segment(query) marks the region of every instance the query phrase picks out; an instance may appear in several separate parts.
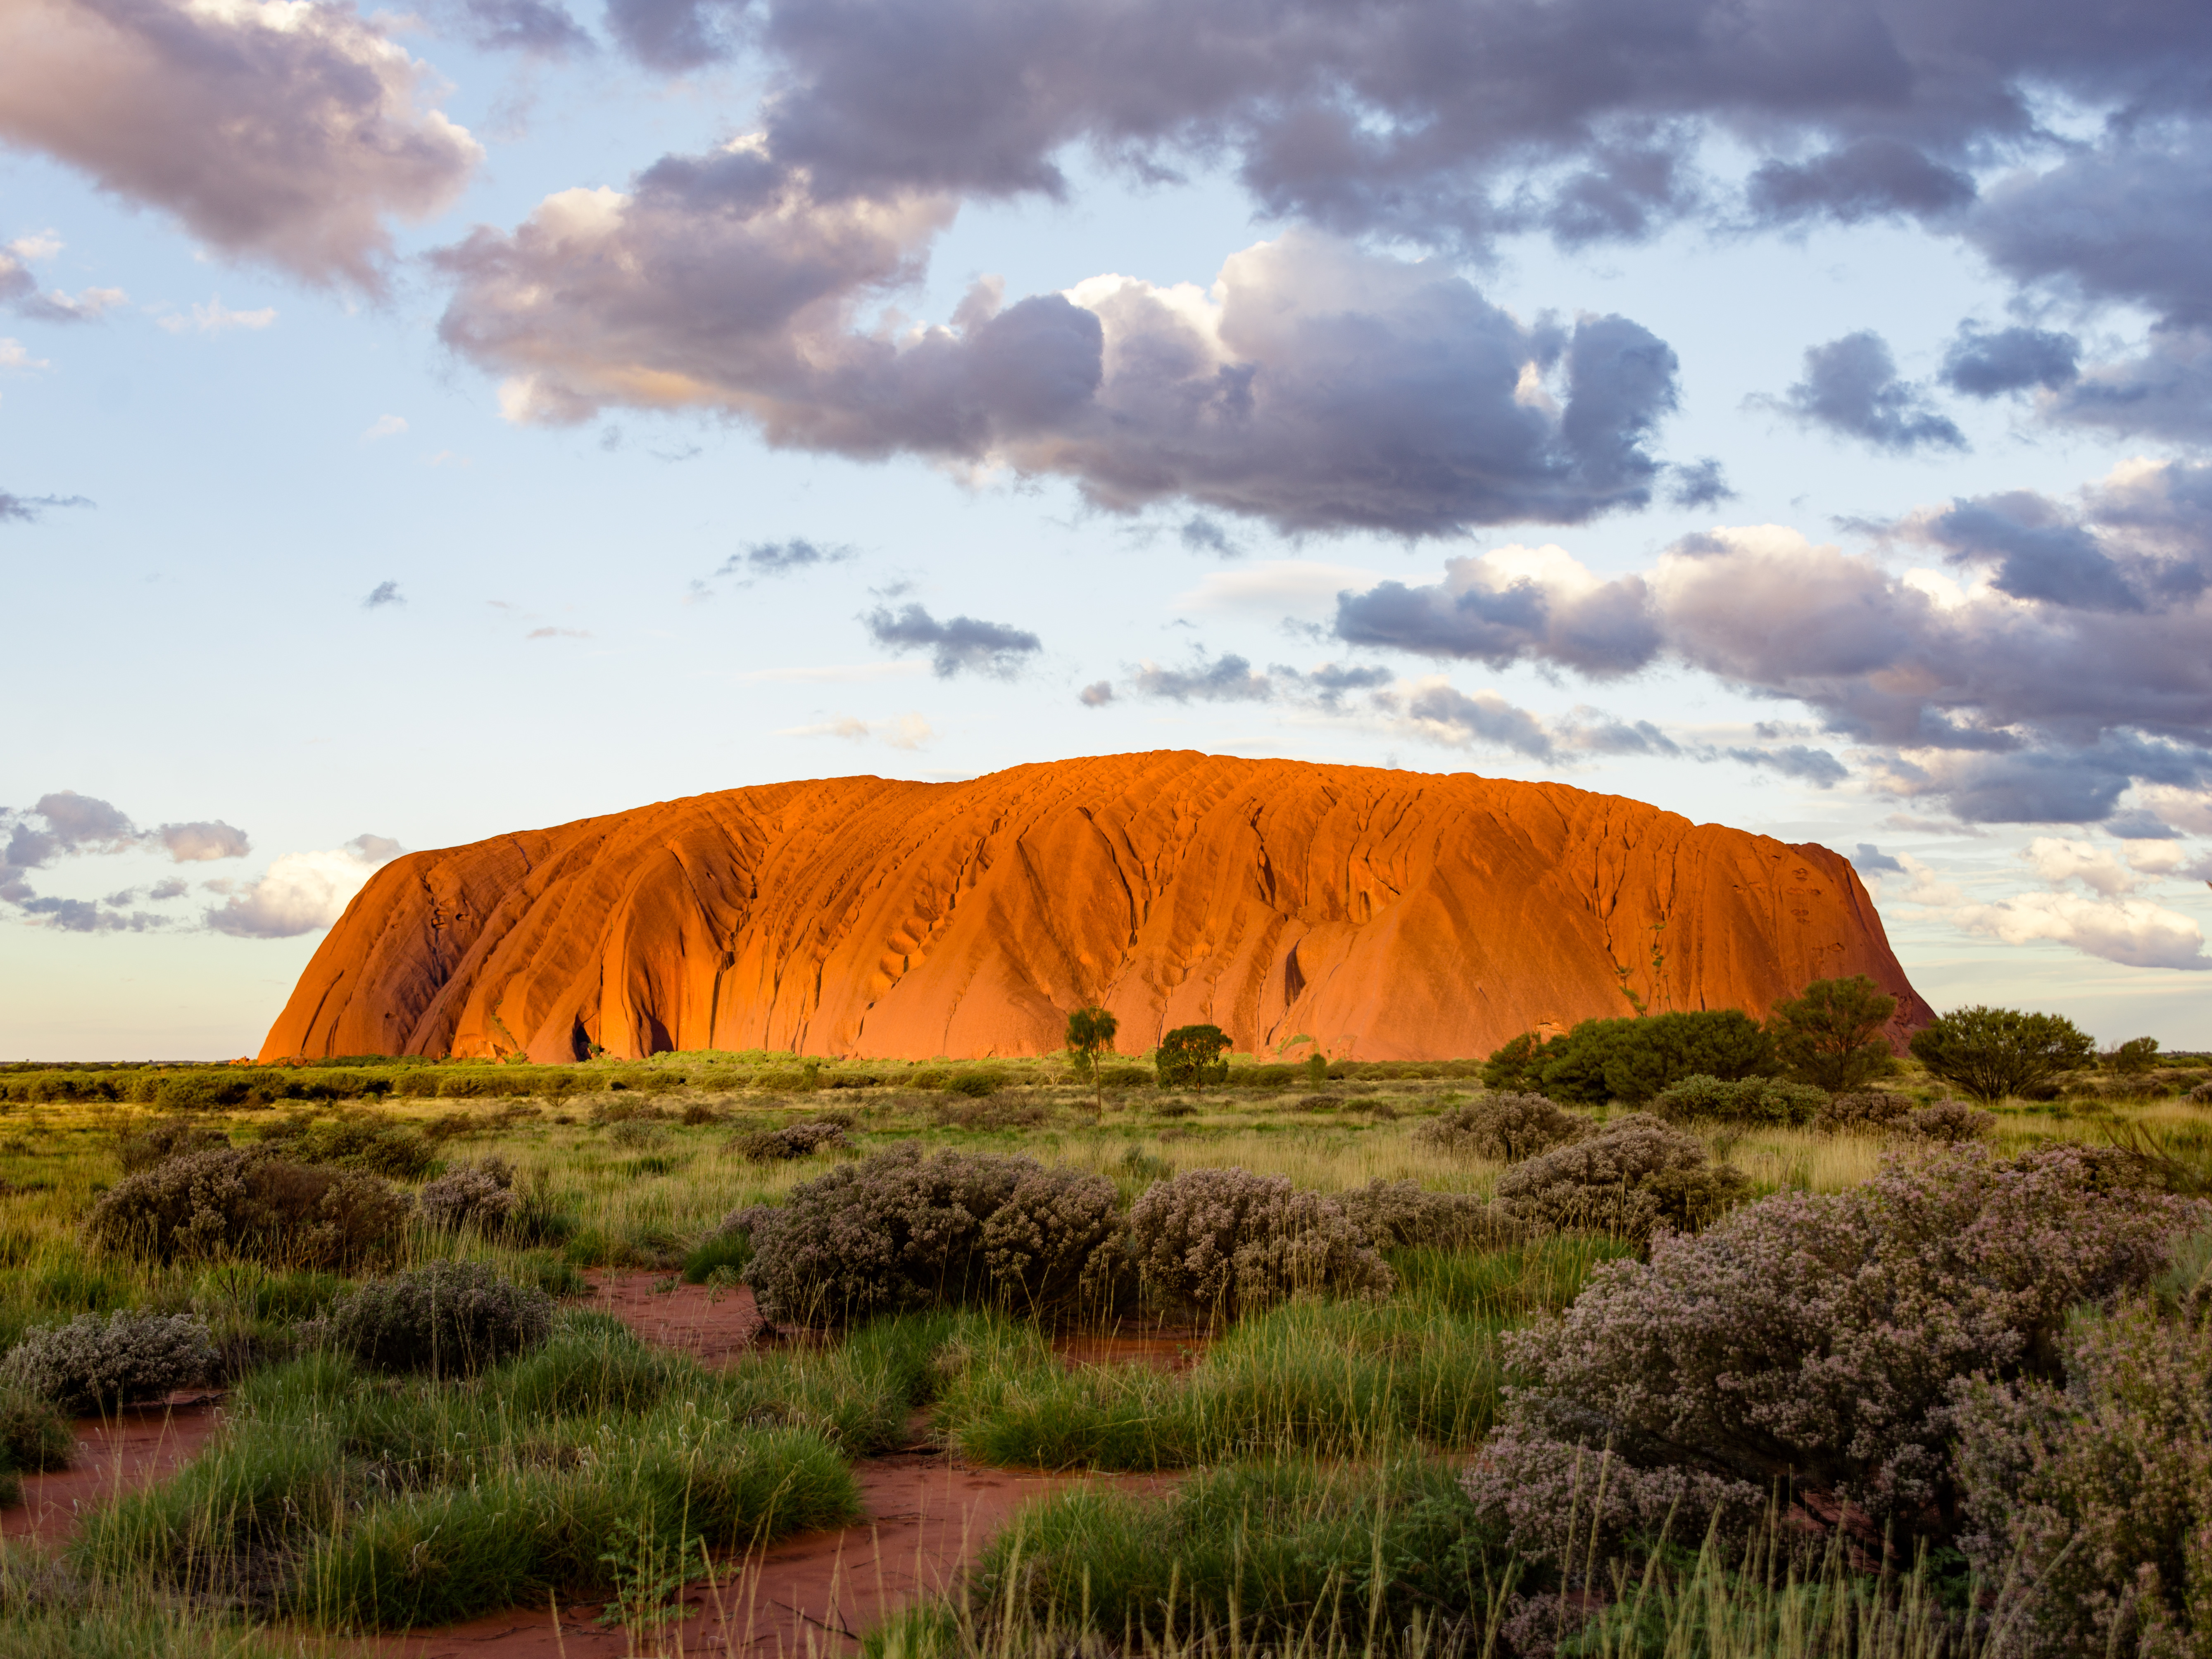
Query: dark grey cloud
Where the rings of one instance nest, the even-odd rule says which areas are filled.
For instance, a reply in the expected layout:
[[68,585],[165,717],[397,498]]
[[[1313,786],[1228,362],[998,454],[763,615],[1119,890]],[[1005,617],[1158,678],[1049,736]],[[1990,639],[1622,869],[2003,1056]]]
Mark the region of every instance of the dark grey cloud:
[[100,901],[33,896],[19,906],[26,914],[40,918],[45,926],[68,932],[92,933],[121,932],[140,933],[170,925],[170,919],[139,910],[127,915],[103,907]]
[[1676,465],[1669,468],[1670,480],[1667,491],[1667,500],[1674,506],[1692,509],[1707,507],[1736,497],[1737,492],[1727,483],[1721,461],[1709,456],[1693,463]]
[[[245,833],[221,821],[169,823],[142,831],[124,811],[105,799],[70,791],[48,793],[23,811],[0,807],[0,830],[6,830],[5,848],[0,848],[0,902],[9,902],[41,926],[76,933],[142,932],[169,925],[169,919],[140,910],[124,911],[142,896],[135,888],[118,891],[98,901],[40,896],[27,878],[64,857],[162,848],[178,864],[242,857],[251,849]],[[188,884],[172,878],[152,885],[145,896],[158,902],[181,896]]]
[[1373,690],[1389,685],[1395,678],[1389,671],[1379,665],[1345,666],[1331,662],[1304,672],[1279,665],[1270,665],[1271,675],[1298,679],[1314,693],[1324,707],[1335,708],[1347,692]]
[[447,9],[461,35],[480,49],[514,51],[538,58],[562,58],[588,54],[596,50],[596,43],[562,6],[543,0],[454,0]]
[[1802,162],[1768,160],[1754,171],[1747,185],[1748,204],[1755,216],[1773,222],[1789,222],[1818,216],[1849,224],[1879,216],[1936,217],[1957,212],[1977,199],[1976,182],[1968,172],[1936,161],[1914,144],[1893,137],[1868,137]]
[[93,502],[82,496],[22,496],[0,490],[0,523],[33,523],[49,509],[94,506]]
[[2045,413],[2063,422],[2198,445],[2212,441],[2212,326],[2173,325],[2153,328],[2140,354],[2094,364],[2044,402]]
[[396,580],[387,580],[378,584],[362,601],[363,608],[371,610],[396,605],[404,606],[406,602]]
[[888,649],[924,649],[932,653],[933,671],[939,678],[950,678],[965,670],[1009,678],[1018,672],[1024,658],[1040,653],[1042,644],[1036,633],[960,615],[939,622],[918,603],[908,603],[896,611],[881,605],[861,618],[878,647]]
[[1092,708],[1104,707],[1114,700],[1115,693],[1111,681],[1101,680],[1085,686],[1079,692],[1079,701],[1085,706]]
[[1805,377],[1770,404],[1803,422],[1865,441],[1881,449],[1901,454],[1928,447],[1964,450],[1969,446],[1957,425],[1929,404],[1923,389],[1899,379],[1888,344],[1876,332],[1863,331],[1806,350]]
[[1992,566],[1994,586],[2018,599],[2041,600],[2073,609],[2141,612],[2146,605],[2094,531],[2067,513],[2062,506],[2031,491],[2016,491],[1996,496],[1962,501],[1923,521],[1924,536],[1944,547],[1953,562]]
[[1830,788],[1850,777],[1850,770],[1830,752],[1800,744],[1771,749],[1730,747],[1724,751],[1729,757],[1747,765],[1771,769],[1821,789]]
[[856,550],[848,546],[820,544],[795,537],[786,541],[754,544],[729,557],[714,574],[718,577],[738,574],[758,576],[783,575],[823,565],[849,562],[859,556]]
[[380,289],[394,220],[420,220],[442,210],[461,191],[482,154],[474,140],[435,110],[438,86],[424,68],[353,7],[184,6],[155,0],[14,0],[0,11],[0,142],[42,154],[88,175],[123,199],[173,214],[200,241],[223,254],[270,262],[311,281]]
[[1626,722],[1589,710],[1577,710],[1576,719],[1559,733],[1565,746],[1582,752],[1620,756],[1655,756],[1672,758],[1683,756],[1686,751],[1655,724],[1647,720]]
[[2080,376],[2081,343],[2071,334],[2016,326],[1990,332],[1970,323],[1963,325],[1948,350],[1939,379],[1952,390],[1982,399],[2039,386],[2054,390],[2073,384]]
[[1023,474],[1070,477],[1092,504],[1123,512],[1176,498],[1296,531],[1371,528],[1404,535],[1455,534],[1472,525],[1526,520],[1567,524],[1646,503],[1664,474],[1650,445],[1677,399],[1677,360],[1666,343],[1625,317],[1583,317],[1569,328],[1522,322],[1447,270],[1371,254],[1301,229],[1230,258],[1220,273],[1218,307],[1197,310],[1137,280],[1108,279],[1006,306],[979,287],[950,329],[928,330],[901,346],[861,322],[861,303],[907,275],[953,212],[948,198],[826,203],[765,157],[748,152],[665,160],[640,178],[630,197],[553,198],[512,235],[485,230],[436,257],[459,283],[441,331],[454,350],[507,377],[507,406],[527,420],[583,421],[609,404],[670,397],[756,422],[770,443],[872,459],[898,453],[1006,464]]
[[1178,702],[1265,702],[1273,699],[1277,687],[1266,673],[1255,672],[1247,658],[1229,653],[1208,661],[1202,652],[1190,666],[1180,668],[1145,662],[1134,675],[1134,687],[1139,695]]
[[1850,862],[1863,875],[1905,874],[1905,866],[1895,857],[1881,853],[1876,845],[1863,842],[1857,845]]
[[605,25],[623,50],[645,66],[675,74],[694,70],[727,58],[737,47],[746,0],[608,0],[605,15]]
[[189,891],[190,884],[180,878],[170,878],[152,884],[148,890],[148,899],[156,902],[165,902],[183,896]]

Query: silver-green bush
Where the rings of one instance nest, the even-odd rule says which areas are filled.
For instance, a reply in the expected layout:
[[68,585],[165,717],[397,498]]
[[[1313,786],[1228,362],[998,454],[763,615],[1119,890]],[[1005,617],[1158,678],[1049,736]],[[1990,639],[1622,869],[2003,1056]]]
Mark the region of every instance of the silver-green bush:
[[1394,1275],[1340,1204],[1317,1193],[1295,1190],[1288,1179],[1232,1169],[1195,1169],[1151,1187],[1133,1205],[1128,1219],[1129,1248],[1146,1291],[1169,1302],[1216,1317],[1252,1311],[1301,1291],[1384,1296],[1395,1285]]
[[368,1280],[338,1297],[313,1333],[320,1342],[372,1368],[389,1371],[428,1371],[441,1375],[467,1375],[538,1346],[552,1329],[553,1300],[544,1290],[505,1279],[487,1261],[439,1261],[386,1278]]
[[1565,1109],[1541,1094],[1505,1091],[1488,1092],[1471,1103],[1448,1109],[1414,1130],[1415,1143],[1450,1153],[1509,1163],[1516,1162],[1583,1138],[1595,1127],[1592,1118]]
[[64,1325],[32,1327],[0,1364],[0,1382],[26,1388],[67,1411],[81,1413],[161,1396],[207,1381],[217,1360],[206,1324],[195,1316],[121,1310],[106,1316],[88,1313]]
[[1596,1231],[1641,1240],[1662,1224],[1692,1231],[1717,1218],[1748,1188],[1748,1182],[1737,1171],[1712,1163],[1703,1142],[1646,1114],[1632,1114],[1607,1123],[1595,1134],[1520,1163],[1500,1177],[1496,1191],[1499,1205],[1515,1219],[1537,1231]]

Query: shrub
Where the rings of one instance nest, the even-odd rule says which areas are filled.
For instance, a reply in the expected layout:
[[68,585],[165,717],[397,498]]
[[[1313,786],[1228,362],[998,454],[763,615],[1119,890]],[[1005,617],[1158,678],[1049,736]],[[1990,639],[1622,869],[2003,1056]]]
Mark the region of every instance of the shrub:
[[514,1188],[515,1170],[506,1160],[495,1157],[465,1164],[427,1183],[417,1194],[418,1211],[426,1224],[454,1232],[471,1225],[487,1234],[501,1231],[522,1201]]
[[298,1138],[292,1148],[295,1156],[312,1163],[364,1172],[397,1181],[420,1181],[435,1174],[441,1164],[434,1142],[416,1130],[361,1114],[313,1126]]
[[1746,1178],[1734,1170],[1712,1164],[1704,1143],[1647,1115],[1636,1114],[1609,1122],[1590,1137],[1558,1147],[1517,1164],[1499,1179],[1496,1194],[1501,1207],[1522,1224],[1543,1231],[1594,1231],[1641,1240],[1662,1223],[1692,1231],[1715,1220],[1749,1186]]
[[1815,1129],[1829,1133],[1882,1133],[1896,1127],[1913,1105],[1909,1097],[1884,1091],[1842,1092],[1830,1097],[1814,1119]]
[[46,1394],[18,1383],[0,1384],[0,1470],[37,1472],[65,1468],[71,1460],[76,1445],[70,1425]]
[[407,1197],[375,1176],[303,1165],[256,1151],[219,1149],[174,1158],[125,1176],[95,1201],[85,1224],[86,1239],[97,1249],[170,1261],[239,1256],[274,1265],[349,1270],[387,1251],[404,1227],[410,1206]]
[[1778,1079],[1750,1078],[1729,1082],[1708,1075],[1694,1075],[1678,1081],[1653,1098],[1650,1109],[1666,1121],[1686,1122],[1701,1119],[1747,1125],[1800,1127],[1812,1121],[1830,1098],[1820,1088]]
[[1224,1082],[1227,1075],[1227,1063],[1218,1058],[1231,1048],[1231,1038],[1215,1024],[1195,1024],[1178,1028],[1163,1035],[1155,1055],[1155,1069],[1161,1086],[1198,1086],[1208,1082]]
[[205,1323],[195,1316],[121,1310],[107,1315],[87,1314],[65,1325],[33,1327],[0,1364],[0,1380],[43,1396],[64,1410],[81,1414],[141,1400],[160,1398],[173,1391],[205,1381],[217,1359]]
[[980,1239],[985,1263],[999,1299],[1035,1313],[1081,1303],[1097,1310],[1121,1298],[1127,1264],[1119,1245],[1121,1225],[1115,1188],[1107,1178],[1068,1169],[1032,1166],[984,1223]]
[[1951,1145],[1980,1138],[1992,1132],[1996,1121],[1993,1114],[1958,1100],[1944,1100],[1911,1110],[1898,1120],[1898,1128],[1913,1139]]
[[2096,1054],[2094,1041],[2063,1017],[1974,1006],[1946,1014],[1911,1036],[1911,1051],[1932,1076],[1954,1085],[1977,1101],[1990,1104],[2008,1096],[2023,1097],[2064,1072],[2088,1064]]
[[2077,1322],[2063,1343],[2063,1377],[1972,1378],[1955,1387],[1956,1475],[1968,1522],[1960,1547],[1987,1583],[2015,1585],[2007,1615],[2017,1632],[2008,1651],[2026,1656],[2200,1653],[2212,1633],[2204,1542],[2212,1513],[2212,1326],[2160,1320],[2149,1303],[2135,1303],[2106,1317]]
[[833,1121],[818,1120],[788,1125],[778,1129],[756,1131],[733,1137],[728,1146],[747,1160],[763,1163],[793,1160],[808,1157],[822,1150],[848,1151],[852,1144],[843,1126]]
[[1099,1080],[1103,1088],[1123,1089],[1144,1086],[1154,1081],[1153,1074],[1144,1066],[1107,1066],[1100,1067]]
[[1798,997],[1776,1002],[1768,1030],[1775,1036],[1777,1058],[1797,1079],[1830,1091],[1854,1090],[1895,1069],[1896,1060],[1883,1033],[1896,1010],[1896,998],[1882,992],[1869,977],[1858,975],[1812,981]]
[[[1058,1291],[1091,1270],[1071,1267],[1095,1211],[1094,1189],[1066,1172],[1048,1172],[1032,1159],[947,1152],[926,1158],[911,1145],[877,1153],[795,1187],[786,1206],[739,1211],[723,1224],[750,1231],[756,1254],[744,1271],[765,1317],[778,1322],[843,1323],[880,1312],[1028,1297],[1033,1282],[1040,1295]],[[995,1232],[989,1224],[1023,1192],[1017,1214]]]
[[1243,1169],[1194,1169],[1151,1187],[1134,1202],[1128,1218],[1129,1247],[1146,1288],[1165,1300],[1216,1317],[1253,1310],[1304,1290],[1381,1296],[1394,1286],[1392,1273],[1340,1205],[1316,1193],[1295,1191],[1287,1177],[1256,1176]]
[[1543,1095],[1506,1091],[1488,1093],[1468,1104],[1449,1109],[1414,1131],[1415,1142],[1454,1153],[1510,1164],[1586,1136],[1595,1126],[1589,1118],[1565,1110]]
[[2159,1041],[2154,1037],[2145,1036],[2123,1042],[2106,1060],[2111,1069],[2122,1076],[2135,1077],[2150,1072],[2158,1065]]
[[423,1371],[465,1376],[541,1346],[551,1330],[553,1299],[539,1288],[511,1283],[483,1261],[439,1261],[383,1279],[368,1280],[337,1299],[319,1323],[319,1337],[325,1345],[368,1367],[388,1371]]
[[1772,1038],[1741,1011],[1730,1009],[1583,1021],[1564,1036],[1540,1044],[1532,1036],[1505,1046],[1484,1069],[1488,1086],[1534,1088],[1558,1101],[1595,1105],[1616,1098],[1640,1105],[1681,1079],[1701,1073],[1728,1080],[1771,1074],[1778,1069]]
[[228,1146],[228,1137],[222,1131],[192,1124],[189,1120],[174,1118],[159,1120],[118,1136],[115,1152],[125,1173],[148,1168],[177,1156]]
[[1428,1191],[1409,1179],[1393,1182],[1377,1179],[1365,1186],[1337,1194],[1335,1200],[1377,1249],[1490,1247],[1510,1242],[1521,1231],[1491,1202],[1472,1194]]
[[1603,1532],[1656,1531],[1678,1502],[1673,1536],[1693,1540],[1716,1518],[1729,1528],[1750,1524],[1765,1511],[1773,1482],[1835,1495],[1905,1532],[1939,1525],[1953,1494],[1945,1459],[1952,1381],[1978,1371],[2002,1379],[2045,1363],[2072,1307],[2146,1283],[2166,1261],[2172,1237],[2212,1213],[2205,1205],[2136,1188],[2124,1157],[2069,1146],[2002,1161],[1977,1148],[1887,1160],[1876,1179],[1842,1194],[1779,1194],[1745,1207],[1700,1235],[1658,1234],[1647,1261],[1602,1264],[1564,1316],[1508,1336],[1508,1360],[1528,1382],[1509,1395],[1508,1419],[1467,1477],[1470,1492],[1512,1526],[1517,1548],[1559,1558],[1577,1481],[1586,1530],[1601,1455],[1608,1456]]
[[1005,1086],[1004,1076],[993,1069],[975,1068],[953,1073],[942,1085],[946,1092],[977,1099],[987,1097]]
[[1033,1127],[1045,1122],[1050,1115],[1045,1107],[1033,1103],[1016,1103],[992,1100],[973,1101],[960,1106],[946,1105],[937,1108],[933,1115],[939,1126],[973,1130],[997,1130]]

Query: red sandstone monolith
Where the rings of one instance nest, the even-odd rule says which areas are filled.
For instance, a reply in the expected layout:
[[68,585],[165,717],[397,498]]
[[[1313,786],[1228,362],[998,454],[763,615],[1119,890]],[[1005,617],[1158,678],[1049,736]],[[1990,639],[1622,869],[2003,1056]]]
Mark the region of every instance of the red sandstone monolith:
[[1869,896],[1844,858],[1559,785],[1164,751],[1042,763],[945,785],[857,777],[734,789],[401,858],[379,870],[318,951],[261,1049],[262,1060],[370,1053],[571,1060],[598,1046],[625,1058],[673,1048],[770,1049],[884,1059],[1035,1054],[1060,1048],[1066,1010],[1096,1001],[1117,1014],[1124,1052],[1148,1050],[1167,1028],[1212,1022],[1250,1052],[1305,1034],[1335,1058],[1417,1060],[1483,1055],[1517,1033],[1637,1012],[1741,1007],[1758,1017],[1814,978],[1863,973],[1899,998],[1898,1031],[1931,1018],[1893,955]]

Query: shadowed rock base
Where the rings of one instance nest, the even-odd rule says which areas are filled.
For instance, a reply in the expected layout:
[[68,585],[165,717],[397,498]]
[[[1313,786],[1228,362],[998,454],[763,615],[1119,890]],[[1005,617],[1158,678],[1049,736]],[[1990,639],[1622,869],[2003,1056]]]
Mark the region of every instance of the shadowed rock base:
[[1249,1052],[1304,1034],[1336,1058],[1417,1060],[1482,1055],[1519,1032],[1632,1012],[1740,1006],[1759,1016],[1814,978],[1864,973],[1899,999],[1899,1035],[1932,1017],[1894,959],[1868,894],[1844,858],[1559,785],[1163,751],[1042,763],[950,785],[852,777],[731,790],[398,859],[379,871],[320,946],[260,1051],[264,1060],[374,1053],[569,1060],[599,1047],[619,1057],[708,1048],[882,1058],[1037,1054],[1060,1047],[1066,1009],[1097,1001],[1118,1015],[1123,1051],[1143,1052],[1176,1025],[1213,1022]]

